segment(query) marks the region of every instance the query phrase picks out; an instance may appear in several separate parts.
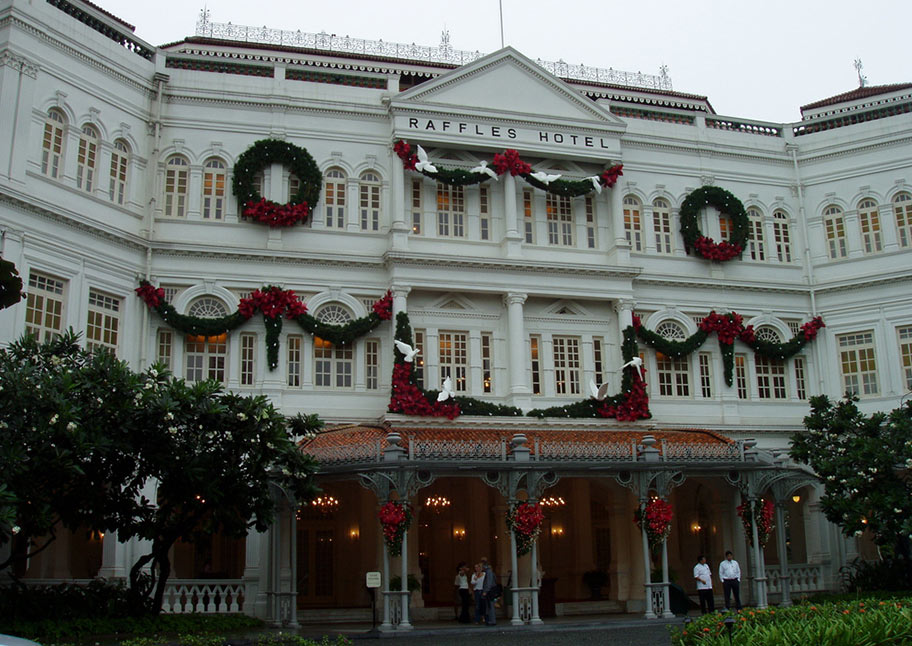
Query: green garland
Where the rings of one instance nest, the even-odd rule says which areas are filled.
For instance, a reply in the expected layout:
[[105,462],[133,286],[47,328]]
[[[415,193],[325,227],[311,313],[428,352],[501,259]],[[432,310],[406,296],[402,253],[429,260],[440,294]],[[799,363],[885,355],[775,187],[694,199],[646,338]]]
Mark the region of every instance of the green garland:
[[355,319],[344,325],[332,325],[321,322],[307,313],[298,316],[293,319],[304,330],[313,335],[339,346],[351,345],[359,338],[369,333],[382,323],[382,319],[373,311],[363,317]]
[[709,335],[706,331],[699,330],[695,333],[683,341],[675,341],[669,340],[652,331],[648,330],[641,326],[636,329],[636,334],[642,341],[662,354],[673,357],[687,356],[703,345]]
[[563,197],[572,198],[585,195],[593,192],[594,188],[592,183],[589,179],[581,180],[569,180],[557,179],[547,184],[538,180],[530,174],[523,174],[522,176],[525,181],[532,186],[541,190]]
[[482,173],[474,173],[470,171],[462,169],[438,168],[438,173],[431,173],[423,170],[418,172],[428,177],[447,185],[456,186],[466,186],[480,184],[492,179],[489,175]]
[[296,204],[307,204],[312,210],[319,201],[322,185],[322,174],[313,158],[306,149],[278,139],[264,139],[256,142],[240,155],[233,169],[233,192],[242,206],[251,202],[259,202],[262,198],[256,188],[255,175],[269,165],[275,163],[283,164],[299,179],[300,185],[297,192],[289,202]]
[[[742,253],[750,237],[750,229],[749,220],[742,202],[727,190],[713,186],[705,186],[692,191],[683,201],[680,210],[680,229],[688,254],[693,248],[706,257],[716,260],[725,260]],[[732,230],[729,241],[720,243],[715,246],[724,248],[709,256],[703,249],[704,241],[712,241],[701,234],[698,224],[698,216],[702,208],[710,204],[721,212],[729,215],[732,223]],[[722,257],[714,257],[719,253]]]
[[14,264],[10,261],[5,260],[0,257],[0,310],[9,307],[16,303],[25,296],[22,292],[23,282]]
[[214,336],[229,332],[241,326],[248,320],[237,311],[231,314],[222,317],[208,318],[197,317],[180,314],[170,303],[162,301],[155,309],[165,323],[176,330],[188,334],[200,336]]

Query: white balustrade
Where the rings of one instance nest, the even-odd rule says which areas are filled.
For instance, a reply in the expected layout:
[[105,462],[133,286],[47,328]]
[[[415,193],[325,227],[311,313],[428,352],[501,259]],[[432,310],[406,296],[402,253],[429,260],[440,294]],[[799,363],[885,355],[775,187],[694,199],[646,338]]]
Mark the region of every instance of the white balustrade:
[[238,613],[242,610],[245,591],[244,583],[240,580],[210,580],[196,579],[192,580],[170,579],[166,584],[162,608],[162,613],[179,614],[186,613],[219,614]]

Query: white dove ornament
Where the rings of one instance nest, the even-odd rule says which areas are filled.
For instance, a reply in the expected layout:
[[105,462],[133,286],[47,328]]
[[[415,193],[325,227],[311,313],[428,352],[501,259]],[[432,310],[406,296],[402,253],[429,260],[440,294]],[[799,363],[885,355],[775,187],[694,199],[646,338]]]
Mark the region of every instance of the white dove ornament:
[[471,169],[470,172],[475,173],[479,173],[488,175],[496,181],[499,179],[495,171],[487,166],[487,161],[481,160],[480,165]]
[[599,194],[602,192],[602,187],[601,182],[599,176],[592,176],[588,178],[592,183],[595,191]]
[[441,389],[437,397],[437,402],[442,402],[452,397],[455,397],[455,392],[453,391],[451,378],[448,375],[443,382]]
[[547,185],[561,177],[561,174],[549,174],[539,171],[540,172],[531,173],[530,176],[543,183]]
[[623,365],[621,369],[629,367],[633,367],[639,372],[641,379],[643,375],[642,368],[643,360],[638,356],[636,356],[628,362]]
[[416,162],[415,169],[420,172],[437,173],[436,167],[431,163],[425,150],[419,145],[417,145],[417,152],[418,162]]
[[590,391],[592,398],[602,402],[607,396],[608,392],[608,383],[606,382],[599,387],[594,380],[590,379]]
[[404,362],[413,362],[414,357],[421,351],[417,348],[413,348],[409,345],[403,342],[398,340],[394,340],[396,347],[404,356]]

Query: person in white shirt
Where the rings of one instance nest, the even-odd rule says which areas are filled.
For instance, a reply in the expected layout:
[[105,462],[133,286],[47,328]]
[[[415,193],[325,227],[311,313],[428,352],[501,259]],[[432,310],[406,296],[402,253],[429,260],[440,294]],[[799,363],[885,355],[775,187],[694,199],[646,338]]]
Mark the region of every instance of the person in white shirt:
[[741,574],[740,567],[737,561],[733,559],[733,555],[731,551],[726,551],[724,560],[720,563],[719,572],[719,577],[722,581],[725,606],[728,611],[730,608],[730,596],[734,596],[736,610],[740,611],[742,608],[740,597],[740,582]]
[[698,558],[698,562],[694,568],[693,573],[697,588],[700,604],[702,614],[712,613],[715,609],[711,578],[711,570],[707,562],[705,555],[701,554]]
[[460,623],[469,623],[469,611],[470,597],[468,574],[468,566],[464,561],[458,564],[454,583],[460,603],[460,611],[457,618]]
[[480,563],[474,564],[474,572],[471,576],[471,584],[474,597],[475,605],[474,624],[480,624],[486,613],[486,605],[482,596],[485,574]]

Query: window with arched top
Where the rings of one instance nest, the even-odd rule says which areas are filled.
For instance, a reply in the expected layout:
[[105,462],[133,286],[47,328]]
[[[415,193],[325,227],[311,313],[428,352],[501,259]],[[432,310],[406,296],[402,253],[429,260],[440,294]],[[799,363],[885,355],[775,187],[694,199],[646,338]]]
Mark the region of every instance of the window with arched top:
[[776,210],[773,214],[773,226],[774,238],[778,260],[783,263],[791,262],[792,258],[789,219],[788,215],[783,210]]
[[[343,389],[351,388],[353,384],[353,366],[354,350],[351,344],[337,346],[327,340],[315,336],[313,340],[314,346],[314,382],[316,387],[324,388]],[[336,303],[330,303],[319,308],[314,315],[316,319],[323,323],[331,325],[344,325],[352,320],[352,313],[345,307]]]
[[77,187],[91,193],[95,186],[99,140],[98,131],[91,124],[86,124],[81,128],[77,157],[76,179]]
[[366,231],[379,231],[380,215],[381,206],[380,197],[381,182],[380,177],[375,171],[367,171],[362,173],[359,180],[360,216],[361,230]]
[[643,251],[642,223],[642,205],[639,199],[631,195],[627,195],[623,201],[623,211],[625,235],[632,251]]
[[[226,369],[228,354],[227,332],[215,335],[198,335],[186,334],[185,339],[185,377],[188,382],[197,382],[211,379],[222,383],[226,382]],[[227,315],[227,308],[221,300],[210,296],[204,296],[194,301],[188,308],[187,315],[204,318],[215,318]]]
[[901,247],[908,247],[912,246],[912,194],[905,192],[900,192],[892,200],[896,222],[899,241]]
[[62,112],[56,109],[50,109],[45,120],[42,142],[42,154],[41,163],[42,173],[51,178],[60,178],[62,171],[62,163],[64,148],[64,133],[66,126],[66,120]]
[[219,220],[223,219],[227,171],[225,162],[218,158],[210,158],[204,163],[203,176],[202,211],[203,219]]
[[163,215],[169,217],[182,218],[186,216],[186,205],[189,181],[189,163],[185,157],[175,155],[168,159],[165,166],[164,201]]
[[777,329],[770,326],[761,326],[755,330],[755,337],[760,340],[771,343],[781,343],[782,339]]
[[858,207],[859,220],[862,236],[863,247],[866,254],[876,253],[882,251],[882,239],[879,212],[877,204],[873,199],[864,199],[859,202]]
[[748,207],[746,211],[748,219],[750,235],[748,245],[751,259],[755,261],[765,261],[765,235],[763,223],[763,214],[758,207]]
[[214,297],[205,296],[197,299],[188,307],[188,315],[201,318],[215,318],[225,316],[228,314],[227,308],[222,301]]
[[346,174],[340,168],[330,168],[324,174],[324,189],[323,201],[325,212],[325,227],[330,228],[344,229],[345,225],[346,205]]
[[[758,395],[760,399],[787,399],[786,372],[786,364],[784,360],[769,358],[757,353],[755,357],[755,364],[758,388]],[[764,325],[755,330],[756,339],[770,343],[782,343],[782,338],[778,330],[772,326]]]
[[828,246],[828,252],[831,259],[843,258],[847,256],[847,247],[844,217],[843,211],[837,205],[830,205],[824,209],[824,225]]
[[123,205],[125,201],[127,192],[130,149],[128,144],[122,139],[117,139],[114,143],[111,161],[109,183],[109,195],[111,200],[117,204]]
[[[690,397],[689,361],[687,356],[675,356],[667,355],[657,350],[656,355],[658,392],[661,397]],[[685,340],[687,336],[684,327],[675,321],[667,320],[660,323],[656,328],[656,333],[667,340],[679,342]]]
[[669,202],[661,197],[653,201],[653,226],[655,235],[656,247],[657,252],[661,254],[671,254],[673,251],[673,237],[671,207]]

